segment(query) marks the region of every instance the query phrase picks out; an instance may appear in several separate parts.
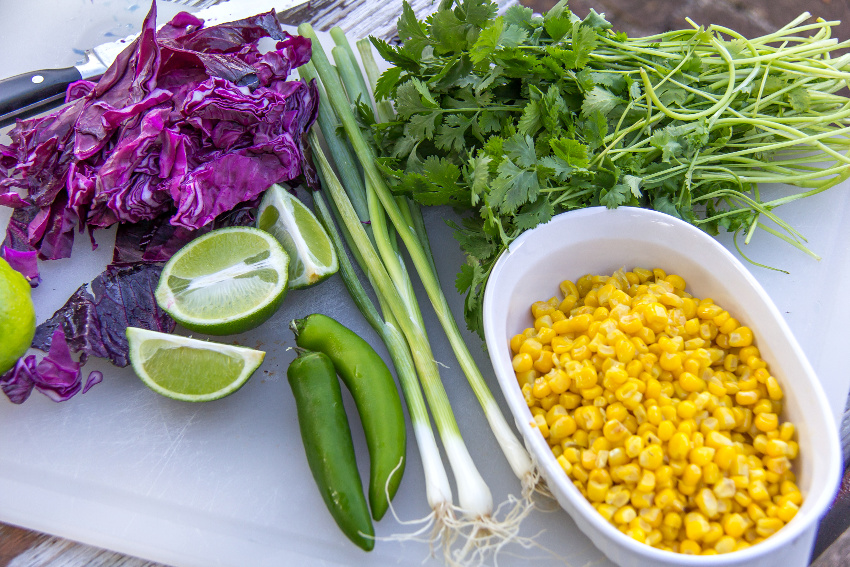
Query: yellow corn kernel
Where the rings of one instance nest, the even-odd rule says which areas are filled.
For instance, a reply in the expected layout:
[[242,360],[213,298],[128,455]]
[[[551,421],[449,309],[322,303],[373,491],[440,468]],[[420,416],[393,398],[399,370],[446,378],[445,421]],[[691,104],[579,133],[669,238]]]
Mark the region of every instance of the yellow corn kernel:
[[777,508],[776,514],[779,519],[786,523],[791,521],[796,514],[799,510],[799,506],[793,502],[789,501],[785,501],[780,505]]
[[677,416],[684,420],[688,420],[692,418],[696,415],[697,411],[696,405],[692,401],[688,400],[682,400],[677,406]]
[[715,453],[715,462],[719,468],[725,471],[729,469],[737,456],[737,452],[734,446],[731,445],[718,448]]
[[646,305],[643,311],[645,326],[655,333],[661,333],[668,324],[668,315],[667,308],[659,302],[654,302]]
[[531,356],[527,353],[518,353],[513,357],[512,362],[513,369],[518,373],[522,372],[526,372],[532,369],[533,365],[533,360]]
[[550,427],[549,435],[551,440],[559,441],[568,437],[576,432],[577,426],[573,416],[565,415],[558,418]]
[[733,513],[723,519],[722,524],[725,533],[730,536],[736,538],[741,538],[751,524],[750,520],[741,514],[737,513]]
[[613,516],[617,509],[618,508],[614,506],[603,502],[595,504],[595,508],[606,521],[612,521]]
[[546,411],[546,418],[547,424],[551,427],[560,417],[568,415],[568,411],[564,407],[559,404],[556,404]]
[[571,384],[571,380],[568,374],[563,370],[559,368],[551,370],[546,376],[552,393],[559,395],[567,391]]
[[571,475],[574,480],[580,483],[585,483],[588,479],[588,472],[582,467],[580,463],[574,463],[573,466]]
[[753,331],[748,327],[742,326],[729,333],[729,345],[732,347],[746,347],[752,345],[753,339]]
[[566,474],[570,475],[573,467],[572,463],[568,460],[566,456],[563,454],[556,459],[558,463]]
[[538,341],[534,338],[527,338],[520,347],[519,352],[522,353],[528,354],[532,359],[536,359],[543,350],[543,345]]
[[658,424],[657,437],[662,441],[667,441],[671,440],[676,433],[676,427],[671,421],[665,420]]
[[625,450],[627,455],[631,458],[637,457],[643,449],[643,440],[640,436],[636,435],[631,435],[625,440],[624,445]]
[[670,487],[674,484],[672,482],[674,477],[672,468],[670,465],[664,464],[656,469],[654,473],[656,481],[656,489],[661,489]]
[[538,356],[534,360],[533,368],[542,374],[545,374],[552,370],[554,366],[554,358],[553,360],[554,353],[550,350],[542,350]]
[[747,514],[752,522],[755,522],[759,520],[767,517],[763,509],[757,503],[753,502],[746,508]]
[[719,321],[718,318],[713,319],[716,325],[717,323],[719,332],[728,335],[736,329],[740,327],[740,322],[732,317],[727,317],[726,319]]
[[640,467],[636,464],[630,463],[615,468],[612,472],[613,478],[628,483],[635,483],[639,481],[641,474]]
[[629,503],[631,496],[631,491],[625,488],[621,485],[614,485],[608,492],[605,499],[605,503],[612,505],[617,509],[622,507]]
[[685,465],[681,478],[681,480],[685,485],[693,487],[697,485],[701,479],[702,475],[702,469],[698,466],[693,464]]
[[654,493],[649,493],[638,490],[632,490],[630,503],[631,502],[632,506],[638,510],[648,508],[653,506]]
[[778,418],[777,414],[764,412],[766,413],[759,413],[754,419],[754,426],[761,431],[766,432],[772,431],[778,429]]
[[603,433],[604,437],[613,443],[619,443],[625,441],[626,438],[630,436],[629,430],[617,419],[610,419],[603,425]]
[[567,409],[570,410],[577,408],[581,403],[582,400],[580,395],[573,393],[569,392],[565,392],[559,396],[558,403]]
[[655,507],[664,510],[673,505],[677,498],[676,492],[671,488],[666,488],[657,492],[653,501]]
[[651,492],[655,489],[656,483],[656,478],[654,473],[650,470],[645,470],[641,478],[636,487],[636,489],[645,493]]
[[650,470],[655,470],[663,464],[664,456],[663,449],[658,445],[650,445],[641,451],[638,460],[641,467]]
[[703,473],[702,478],[703,482],[707,484],[712,485],[719,481],[723,476],[723,474],[716,463],[710,462],[703,467]]
[[703,446],[701,447],[692,449],[688,454],[688,458],[691,463],[702,468],[713,461],[715,454],[715,449],[710,447]]
[[775,457],[786,456],[789,450],[788,443],[778,438],[768,440],[764,447],[763,452],[770,457]]
[[738,404],[743,405],[753,405],[759,400],[760,396],[758,390],[753,390],[745,391],[741,390],[735,394],[735,400]]
[[756,521],[756,533],[762,537],[767,537],[773,534],[784,526],[784,522],[778,518],[763,518]]
[[573,341],[563,336],[554,336],[550,344],[552,349],[555,354],[560,355],[567,353],[571,350],[573,346]]
[[549,434],[549,428],[547,424],[545,419],[545,415],[539,414],[533,416],[533,421],[532,426],[537,427],[540,432],[544,438],[548,438]]
[[698,512],[690,512],[685,516],[684,523],[687,538],[696,542],[702,540],[705,535],[710,531],[709,522],[703,514]]
[[735,551],[736,547],[736,540],[733,536],[726,535],[718,539],[714,546],[714,550],[721,554],[729,553]]
[[718,505],[717,500],[713,491],[707,488],[704,488],[699,491],[694,499],[695,502],[704,516],[708,518],[713,518],[717,516],[718,512]]
[[603,502],[611,485],[611,479],[607,472],[601,469],[597,469],[590,472],[587,485],[587,498],[592,502]]
[[577,425],[580,428],[588,431],[602,429],[604,422],[603,416],[599,408],[594,406],[583,406],[576,409],[574,413],[574,417]]
[[[536,339],[543,345],[547,345],[551,343],[552,339],[556,336],[556,332],[552,328],[552,319],[549,315],[545,318],[538,319],[538,321],[545,322],[544,319],[548,319],[549,325],[541,325],[537,332]],[[539,326],[537,320],[535,323],[535,327]]]
[[637,517],[637,513],[633,507],[629,505],[625,505],[616,512],[613,517],[614,523],[617,525],[628,525],[631,521]]
[[722,307],[715,304],[713,302],[709,297],[701,301],[697,308],[696,315],[701,319],[712,319],[718,315],[723,311]]
[[542,376],[536,379],[532,387],[532,393],[536,399],[540,399],[545,397],[551,394],[551,389],[548,382],[545,377]]
[[668,456],[674,460],[681,460],[687,458],[688,455],[691,449],[690,445],[690,441],[687,435],[682,432],[678,432],[671,437],[668,446]]
[[766,379],[765,384],[768,396],[771,400],[778,401],[783,399],[783,391],[778,382],[776,378],[771,375]]

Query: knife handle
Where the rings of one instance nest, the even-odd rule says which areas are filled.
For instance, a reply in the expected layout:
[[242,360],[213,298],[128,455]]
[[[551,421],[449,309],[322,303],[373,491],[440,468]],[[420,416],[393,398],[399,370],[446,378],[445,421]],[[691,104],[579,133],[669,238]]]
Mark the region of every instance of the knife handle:
[[0,80],[0,127],[12,123],[14,119],[32,115],[49,105],[63,101],[67,86],[83,77],[75,66],[58,69],[48,69],[29,72],[8,78]]

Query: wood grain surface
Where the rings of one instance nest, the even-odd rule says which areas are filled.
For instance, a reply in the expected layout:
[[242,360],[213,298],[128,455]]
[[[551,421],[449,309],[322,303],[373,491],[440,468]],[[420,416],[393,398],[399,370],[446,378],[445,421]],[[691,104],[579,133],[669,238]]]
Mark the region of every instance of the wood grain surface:
[[[784,13],[797,15],[800,2],[789,0],[755,0],[745,3],[721,0],[717,2],[660,0],[576,0],[570,7],[580,16],[584,16],[591,6],[599,12],[605,12],[617,28],[632,32],[657,33],[671,26],[670,17],[690,15],[702,23],[700,15],[707,17],[723,17],[731,21],[730,26],[743,32],[759,32],[766,25],[772,29],[783,22]],[[166,567],[159,564],[17,527],[0,523],[0,567]],[[294,26],[303,21],[310,21],[316,29],[327,30],[338,25],[353,37],[377,36],[389,40],[395,37],[395,24],[400,11],[400,4],[369,0],[316,0],[281,15],[283,22]],[[847,524],[850,520],[850,474],[845,473],[843,489],[836,499],[835,509],[840,511],[832,520],[840,529],[829,534],[829,540],[819,539],[812,567],[843,567],[850,564],[850,533]],[[815,0],[810,11],[826,11],[828,16],[838,18],[846,14],[850,24],[850,0]],[[842,440],[846,465],[850,456],[850,412],[845,411],[842,429]],[[433,11],[435,3],[430,0],[410,0],[415,11],[423,17]],[[550,0],[523,0],[525,4],[541,12],[555,3]],[[498,0],[503,8],[512,4],[515,0]]]

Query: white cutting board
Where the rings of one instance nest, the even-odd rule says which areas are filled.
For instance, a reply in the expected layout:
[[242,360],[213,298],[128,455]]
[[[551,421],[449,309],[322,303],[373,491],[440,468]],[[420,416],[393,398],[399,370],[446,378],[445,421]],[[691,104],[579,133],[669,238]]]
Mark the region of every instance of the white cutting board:
[[[293,342],[288,321],[317,311],[334,316],[368,339],[383,355],[387,354],[349,298],[337,275],[312,290],[291,291],[277,316],[253,332],[233,338],[241,344],[268,351],[267,358],[254,377],[238,393],[217,402],[194,405],[169,400],[150,391],[129,371],[92,358],[84,370],[103,370],[106,379],[89,392],[57,405],[36,392],[19,407],[0,397],[0,520],[175,566],[392,565],[438,565],[425,542],[379,541],[373,553],[360,552],[339,533],[316,491],[304,457],[291,395],[285,376]],[[787,320],[820,377],[836,415],[841,414],[850,384],[843,355],[849,338],[850,302],[844,283],[850,280],[850,249],[846,237],[850,223],[850,183],[777,212],[808,237],[810,246],[825,258],[818,263],[761,232],[746,253],[761,262],[787,269],[790,275],[752,268]],[[68,65],[80,60],[74,51],[135,31],[148,6],[124,0],[34,0],[24,3],[2,0],[0,5],[7,34],[0,36],[0,77],[32,69]],[[429,332],[461,430],[498,503],[519,489],[422,293]],[[534,512],[525,522],[522,535],[535,535],[543,550],[508,546],[499,557],[499,566],[558,564],[548,550],[576,565],[609,563],[563,512]],[[80,284],[94,278],[111,257],[111,237],[104,232],[97,251],[91,252],[86,234],[78,238],[72,259],[42,263],[43,283],[33,294],[40,322],[51,315]],[[462,299],[453,288],[454,277],[463,258],[444,220],[452,211],[426,208],[425,215],[441,280],[455,315],[462,321]],[[401,520],[412,520],[427,515],[420,460],[411,436],[406,474],[394,503]],[[501,396],[479,339],[467,332],[470,349],[501,403]],[[375,526],[379,539],[415,530],[389,516]],[[357,452],[366,453],[361,429],[353,424]],[[161,22],[177,10],[162,3]],[[10,211],[0,208],[0,227],[5,227]],[[731,238],[720,238],[732,250]]]

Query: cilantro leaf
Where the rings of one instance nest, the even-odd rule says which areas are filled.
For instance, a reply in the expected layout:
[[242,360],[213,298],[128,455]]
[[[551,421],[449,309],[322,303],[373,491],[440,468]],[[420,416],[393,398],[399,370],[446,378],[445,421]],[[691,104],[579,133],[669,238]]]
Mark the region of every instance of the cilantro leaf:
[[470,178],[471,205],[477,205],[482,195],[486,193],[489,189],[490,176],[489,165],[493,158],[481,153],[474,157],[470,157],[468,164],[467,178]]
[[588,14],[582,22],[582,24],[594,29],[604,30],[612,28],[612,24],[605,19],[604,14],[599,14],[591,7]]
[[625,101],[603,87],[595,86],[586,96],[582,105],[581,112],[583,116],[587,116],[597,111],[606,116],[618,105]]
[[421,55],[423,49],[430,44],[430,40],[426,32],[425,26],[418,20],[414,11],[411,7],[407,0],[403,0],[402,13],[397,23],[397,27],[399,38],[403,43],[407,51],[412,54]]
[[614,209],[628,201],[630,194],[629,187],[623,184],[618,184],[605,191],[604,193],[600,198],[600,204],[605,206],[610,209]]
[[573,26],[572,40],[573,44],[573,50],[576,55],[575,69],[581,69],[586,65],[589,60],[590,53],[597,47],[598,40],[596,31],[591,27],[577,23],[576,22]]
[[466,146],[465,137],[467,131],[470,125],[474,122],[474,118],[456,114],[447,116],[444,122],[437,129],[435,141],[438,148],[450,151],[463,152]]
[[514,221],[516,228],[523,231],[533,228],[540,224],[548,222],[554,215],[554,207],[546,196],[540,196],[533,202],[527,204],[521,208]]
[[488,204],[503,214],[513,213],[522,205],[531,200],[536,199],[539,192],[539,185],[536,171],[521,168],[508,158],[498,166],[498,176],[492,183],[491,191],[485,199]]
[[434,53],[443,54],[462,51],[467,48],[468,43],[467,38],[467,24],[459,19],[452,10],[439,10],[431,16],[430,32],[433,39]]
[[400,67],[392,67],[387,70],[378,78],[374,93],[375,100],[379,101],[387,99],[391,99],[392,95],[405,71]]
[[[429,113],[440,108],[437,103],[430,94],[422,81],[412,78],[399,86],[397,89],[396,100],[396,111],[401,118],[405,119],[417,113]],[[428,97],[423,96],[423,92],[427,93]]]
[[574,139],[562,137],[557,139],[550,140],[550,145],[556,156],[562,160],[568,165],[575,168],[585,168],[589,166],[588,150],[587,146]]
[[537,159],[534,141],[530,136],[526,135],[517,134],[508,139],[504,144],[503,148],[507,156],[515,160],[521,167],[530,168],[536,165]]

